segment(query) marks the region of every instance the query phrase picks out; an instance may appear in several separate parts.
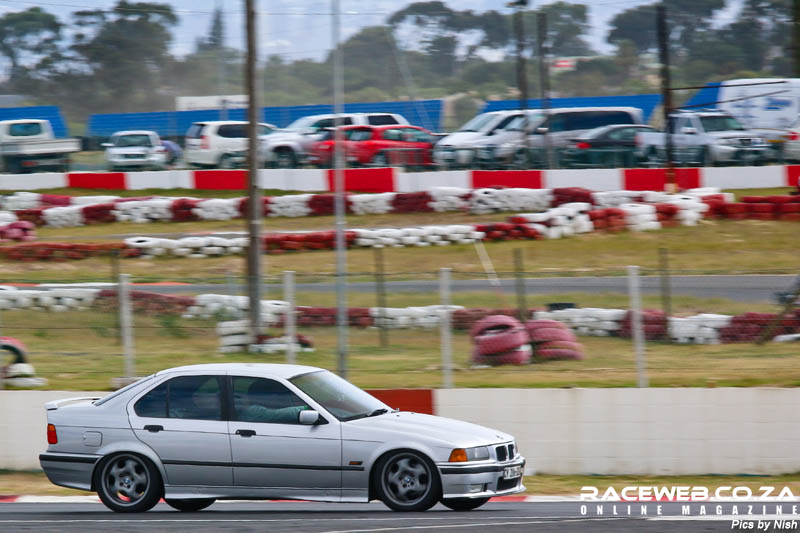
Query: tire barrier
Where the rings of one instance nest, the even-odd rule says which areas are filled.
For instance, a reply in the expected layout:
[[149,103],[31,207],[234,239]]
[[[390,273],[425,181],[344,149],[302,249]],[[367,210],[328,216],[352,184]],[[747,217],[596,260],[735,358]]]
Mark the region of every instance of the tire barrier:
[[[35,224],[28,221],[16,220],[17,216],[13,215],[14,220],[4,225],[3,220],[7,220],[11,217],[0,217],[0,243],[11,241],[22,242],[27,242],[36,240]],[[6,214],[5,212],[0,212],[0,216]]]
[[[217,323],[216,330],[219,337],[219,353],[236,353],[246,351],[253,353],[260,353],[269,354],[287,351],[290,347],[289,338],[285,336],[279,336],[261,335],[256,338],[251,333],[249,320],[238,320],[234,321],[225,321]],[[309,337],[302,335],[296,335],[294,345],[295,353],[307,352],[314,352],[313,343]]]
[[23,343],[16,338],[10,337],[0,336],[0,354],[11,357],[10,361],[6,364],[0,365],[0,382],[3,388],[23,389],[36,388],[44,386],[48,383],[46,379],[37,377],[33,365],[29,363],[27,356],[27,350]]
[[581,360],[585,358],[583,346],[577,341],[577,337],[569,327],[562,323],[554,320],[544,319],[538,317],[526,322],[525,327],[529,335],[532,351],[534,358],[541,361],[558,360]]
[[479,365],[487,365],[494,366],[508,364],[527,364],[531,358],[531,349],[529,345],[530,339],[526,329],[520,321],[507,315],[491,315],[477,321],[472,327],[470,331],[474,346],[472,358],[473,362]]

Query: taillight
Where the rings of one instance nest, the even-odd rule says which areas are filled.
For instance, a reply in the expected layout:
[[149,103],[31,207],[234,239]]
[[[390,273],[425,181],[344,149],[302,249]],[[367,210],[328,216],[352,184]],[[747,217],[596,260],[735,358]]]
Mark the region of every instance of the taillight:
[[210,145],[208,136],[202,134],[201,139],[201,148],[204,149],[209,149]]
[[591,145],[587,142],[579,142],[574,146],[578,149],[587,149],[591,148]]
[[797,133],[799,132],[792,131],[788,133],[787,139],[793,141],[799,140],[797,139],[800,138],[800,134]]
[[53,424],[47,424],[47,440],[48,444],[58,444],[58,438],[56,428]]

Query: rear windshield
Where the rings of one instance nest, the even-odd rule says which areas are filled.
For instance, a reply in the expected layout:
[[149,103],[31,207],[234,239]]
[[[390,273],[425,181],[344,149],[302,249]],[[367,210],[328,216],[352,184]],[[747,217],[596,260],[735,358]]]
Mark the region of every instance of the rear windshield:
[[16,123],[9,125],[9,136],[32,136],[41,134],[43,130],[41,122],[30,122],[28,123]]
[[122,135],[117,137],[113,140],[113,144],[117,147],[152,147],[152,140],[149,135],[141,134],[133,134],[129,135]]
[[190,138],[199,138],[202,134],[205,124],[199,123],[195,123],[190,126],[185,137]]
[[145,377],[118,390],[94,402],[94,405],[98,406],[103,404],[134,388],[138,387],[148,382],[155,377],[155,374]]
[[398,124],[398,122],[394,116],[390,115],[369,115],[368,118],[368,123],[371,125],[387,125]]
[[243,138],[247,137],[247,124],[225,124],[219,126],[217,133],[220,137],[229,138]]

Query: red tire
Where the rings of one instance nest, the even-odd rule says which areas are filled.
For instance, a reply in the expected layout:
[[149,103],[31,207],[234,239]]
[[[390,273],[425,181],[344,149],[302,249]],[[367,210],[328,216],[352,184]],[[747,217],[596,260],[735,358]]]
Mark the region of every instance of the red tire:
[[573,332],[567,329],[549,328],[541,328],[530,333],[531,341],[535,343],[555,341],[577,342],[577,338]]
[[472,327],[469,334],[474,338],[489,329],[497,328],[498,329],[505,329],[517,327],[521,327],[523,325],[515,318],[504,315],[493,315],[484,318],[476,322]]
[[474,338],[475,348],[476,352],[481,355],[488,355],[501,353],[511,351],[529,343],[530,339],[526,330],[521,327],[510,328],[503,331],[495,332],[490,330],[485,333]]
[[570,329],[563,323],[558,321],[545,319],[535,319],[533,320],[529,320],[525,323],[525,327],[530,331],[542,328],[547,328]]
[[583,353],[577,351],[564,349],[549,349],[545,350],[537,350],[536,353],[537,358],[544,360],[582,360],[584,357]]
[[583,345],[579,343],[575,342],[563,341],[550,341],[539,343],[536,347],[536,351],[554,349],[563,349],[575,351],[579,352],[583,352]]
[[531,359],[531,351],[523,347],[515,350],[493,355],[480,355],[476,353],[473,354],[473,361],[477,364],[496,366],[512,364],[513,365],[519,365],[528,364]]

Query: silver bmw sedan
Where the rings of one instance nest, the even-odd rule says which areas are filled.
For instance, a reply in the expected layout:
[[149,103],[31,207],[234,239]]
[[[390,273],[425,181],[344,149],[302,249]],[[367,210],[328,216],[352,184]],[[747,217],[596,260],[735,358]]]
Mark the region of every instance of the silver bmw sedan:
[[104,505],[116,512],[141,512],[149,510],[163,497],[171,507],[183,511],[200,511],[220,499],[286,499],[341,502],[366,502],[377,498],[396,511],[425,511],[439,502],[456,511],[474,510],[494,496],[523,492],[522,476],[525,459],[519,454],[512,436],[485,427],[445,418],[395,410],[329,371],[313,367],[275,364],[210,364],[173,368],[156,373],[103,398],[76,398],[46,403],[48,450],[39,457],[47,477],[56,485],[97,492]]

